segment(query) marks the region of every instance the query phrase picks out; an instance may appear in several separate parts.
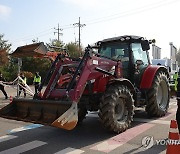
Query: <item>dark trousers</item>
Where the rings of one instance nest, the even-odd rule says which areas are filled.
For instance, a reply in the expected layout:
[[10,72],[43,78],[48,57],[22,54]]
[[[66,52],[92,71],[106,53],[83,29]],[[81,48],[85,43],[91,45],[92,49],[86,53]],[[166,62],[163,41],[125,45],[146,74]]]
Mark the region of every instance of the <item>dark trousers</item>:
[[35,94],[37,94],[38,93],[38,89],[40,84],[39,83],[35,83]]
[[0,85],[0,89],[3,93],[6,99],[8,98],[8,97],[3,85]]
[[177,99],[177,106],[178,106],[176,114],[176,120],[178,125],[178,129],[180,133],[180,99]]
[[19,87],[19,97],[21,93],[22,90],[24,93],[24,97],[26,97],[26,90],[20,86]]

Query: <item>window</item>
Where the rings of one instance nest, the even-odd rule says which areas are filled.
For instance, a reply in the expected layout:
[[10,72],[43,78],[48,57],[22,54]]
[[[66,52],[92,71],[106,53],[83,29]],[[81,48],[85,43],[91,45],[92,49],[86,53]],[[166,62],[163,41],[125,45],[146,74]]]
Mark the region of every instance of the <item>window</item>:
[[125,60],[124,57],[126,57],[126,60],[129,60],[129,56],[128,45],[127,43],[111,43],[113,44],[108,44],[102,45],[100,49],[99,50],[100,55],[110,58],[117,60],[123,60],[121,61]]
[[142,50],[141,44],[139,43],[132,43],[131,45],[133,53],[134,58],[134,62],[135,64],[137,60],[142,60],[142,61],[144,65],[148,65],[149,64],[148,59],[147,52]]

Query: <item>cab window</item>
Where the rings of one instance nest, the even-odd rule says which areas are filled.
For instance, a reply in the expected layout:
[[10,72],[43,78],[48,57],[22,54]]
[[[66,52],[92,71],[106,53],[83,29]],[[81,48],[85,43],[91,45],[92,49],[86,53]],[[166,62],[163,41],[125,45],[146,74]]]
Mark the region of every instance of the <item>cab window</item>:
[[131,46],[133,54],[134,59],[134,63],[136,63],[137,60],[141,60],[142,61],[144,65],[148,65],[149,63],[147,53],[147,51],[143,51],[140,43],[132,43]]

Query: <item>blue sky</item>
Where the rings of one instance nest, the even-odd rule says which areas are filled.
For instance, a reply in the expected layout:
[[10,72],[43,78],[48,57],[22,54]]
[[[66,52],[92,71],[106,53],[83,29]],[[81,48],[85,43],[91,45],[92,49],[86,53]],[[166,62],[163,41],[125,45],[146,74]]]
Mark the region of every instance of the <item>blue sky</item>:
[[39,41],[47,42],[51,39],[57,38],[57,35],[54,35],[54,27],[57,28],[58,22],[63,31],[62,30],[63,35],[59,38],[65,43],[78,40],[78,28],[74,28],[73,24],[78,22],[78,18],[81,17],[81,23],[87,25],[81,29],[81,41],[84,47],[97,41],[106,38],[129,34],[130,35],[138,35],[146,37],[148,39],[156,39],[158,46],[162,48],[162,57],[169,56],[169,42],[173,42],[178,49],[180,45],[180,24],[179,20],[180,8],[180,0],[107,0],[25,0],[0,0],[0,33],[5,34],[5,39],[9,40],[13,45],[13,50],[15,50],[18,46],[32,43],[32,39],[38,38]]

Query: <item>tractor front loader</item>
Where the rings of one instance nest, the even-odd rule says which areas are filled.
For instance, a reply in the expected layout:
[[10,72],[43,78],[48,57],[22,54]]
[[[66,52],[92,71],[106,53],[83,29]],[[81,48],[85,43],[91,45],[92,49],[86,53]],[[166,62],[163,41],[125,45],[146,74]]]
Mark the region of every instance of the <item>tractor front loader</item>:
[[[63,128],[69,130],[75,127],[78,120],[78,113],[77,104],[83,92],[84,87],[85,87],[88,76],[90,69],[87,69],[88,65],[87,60],[89,53],[89,49],[86,49],[86,52],[80,63],[74,62],[70,60],[65,58],[63,59],[64,55],[59,54],[56,59],[52,64],[51,68],[48,73],[46,79],[51,75],[49,82],[45,91],[43,95],[40,93],[35,95],[33,99],[13,99],[12,103],[0,110],[0,116],[5,118],[19,120],[47,125],[51,125],[56,127]],[[38,91],[41,91],[43,85],[41,85]],[[80,77],[78,73],[83,72]],[[45,83],[45,79],[42,83],[43,84]]]
[[[165,115],[169,106],[169,86],[168,81],[169,75],[167,69],[162,66],[152,66],[149,61],[148,52],[151,42],[139,36],[122,36],[108,39],[97,42],[93,47],[88,46],[85,50],[84,55],[80,61],[75,61],[63,55],[59,54],[53,63],[44,80],[39,88],[39,93],[35,95],[33,99],[13,99],[12,103],[11,103],[0,110],[0,117],[48,125],[69,130],[73,129],[76,125],[84,119],[88,111],[98,111],[99,113],[100,120],[105,128],[110,131],[118,133],[122,132],[129,128],[133,119],[134,111],[135,107],[146,107],[146,111],[149,116],[153,116],[160,117]],[[48,80],[48,84],[44,92],[42,94],[42,88]]]

